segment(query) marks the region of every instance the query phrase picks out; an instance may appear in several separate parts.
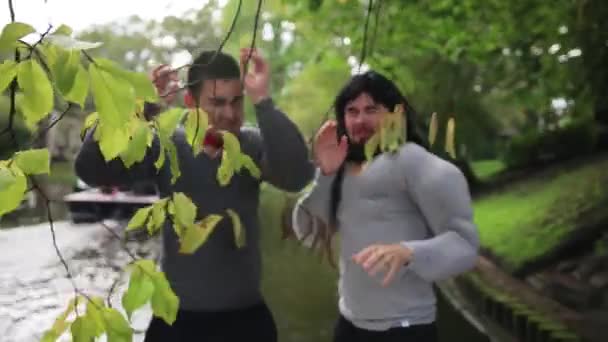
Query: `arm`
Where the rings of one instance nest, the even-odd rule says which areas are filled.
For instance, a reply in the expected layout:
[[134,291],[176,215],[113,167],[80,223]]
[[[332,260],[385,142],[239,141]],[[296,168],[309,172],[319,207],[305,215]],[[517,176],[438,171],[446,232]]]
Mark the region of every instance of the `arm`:
[[307,247],[311,247],[315,237],[319,232],[318,220],[327,227],[329,221],[330,197],[330,192],[333,176],[322,176],[317,168],[315,179],[311,186],[311,189],[299,198],[292,212],[292,226],[298,240],[302,240]]
[[100,150],[98,142],[93,139],[96,126],[88,131],[81,147],[76,157],[75,164],[75,170],[78,177],[91,186],[130,185],[137,181],[147,180],[153,177],[157,173],[154,164],[158,157],[160,148],[158,138],[155,136],[151,147],[149,147],[142,162],[136,163],[127,169],[119,158],[106,162]]
[[403,153],[406,157],[402,159],[406,173],[406,181],[410,194],[422,213],[434,237],[423,240],[402,242],[412,252],[409,267],[421,277],[428,281],[438,281],[464,272],[474,267],[477,257],[479,245],[477,229],[473,221],[473,213],[470,194],[466,180],[460,170],[453,165],[425,151],[417,145],[407,145],[402,152],[411,149],[410,153]]
[[283,113],[275,107],[273,101],[268,98],[257,103],[255,108],[262,140],[261,145],[262,150],[261,159],[261,166],[262,176],[264,180],[285,191],[296,192],[301,190],[310,182],[314,175],[314,165],[309,159],[307,147],[303,138],[296,125]]

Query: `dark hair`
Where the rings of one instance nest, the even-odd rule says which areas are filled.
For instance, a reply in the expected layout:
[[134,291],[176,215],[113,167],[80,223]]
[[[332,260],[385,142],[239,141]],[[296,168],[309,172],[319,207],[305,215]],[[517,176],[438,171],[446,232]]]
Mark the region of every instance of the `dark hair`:
[[[428,148],[428,144],[416,125],[416,112],[404,95],[400,91],[394,82],[377,72],[373,71],[369,71],[364,73],[353,76],[347,84],[342,89],[337,96],[334,103],[338,137],[346,135],[345,116],[345,109],[348,103],[354,100],[359,96],[364,93],[368,94],[376,103],[381,104],[391,111],[394,111],[397,105],[403,105],[405,119],[406,121],[406,140],[420,145],[425,148]],[[341,192],[345,169],[345,164],[342,164],[336,174],[331,187],[330,204],[330,225],[335,228],[337,224],[337,212],[341,199]],[[363,146],[349,143],[349,149],[346,161],[363,162],[365,158]]]
[[204,51],[196,57],[188,71],[187,80],[187,85],[188,89],[195,99],[197,99],[205,80],[224,79],[240,79],[240,68],[238,63],[235,58],[223,52],[219,52],[215,50],[210,50],[208,51]]

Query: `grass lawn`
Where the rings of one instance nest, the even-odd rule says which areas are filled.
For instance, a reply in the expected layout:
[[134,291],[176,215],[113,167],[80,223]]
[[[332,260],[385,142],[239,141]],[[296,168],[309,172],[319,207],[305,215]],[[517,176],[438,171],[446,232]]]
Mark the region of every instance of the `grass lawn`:
[[473,171],[478,178],[483,181],[491,179],[494,176],[505,169],[506,165],[500,160],[480,160],[472,162]]
[[475,200],[475,219],[479,228],[481,244],[504,262],[510,271],[515,270],[526,262],[542,255],[556,246],[563,238],[576,229],[579,224],[584,222],[585,217],[581,214],[602,205],[608,206],[608,158],[605,157],[576,167],[564,170],[558,168],[518,182],[508,186],[499,192]]

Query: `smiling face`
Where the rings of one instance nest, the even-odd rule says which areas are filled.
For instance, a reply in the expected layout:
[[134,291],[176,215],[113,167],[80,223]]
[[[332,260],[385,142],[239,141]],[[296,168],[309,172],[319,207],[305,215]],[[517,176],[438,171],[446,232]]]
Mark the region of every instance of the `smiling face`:
[[347,134],[352,144],[364,144],[368,139],[372,137],[379,128],[382,120],[385,114],[388,110],[384,105],[375,102],[369,94],[365,93],[362,93],[351,101],[347,103],[344,109],[344,122]]
[[216,79],[214,80],[204,80],[199,97],[199,105],[209,116],[209,122],[215,129],[226,130],[236,134],[239,131],[243,123],[243,94],[240,79]]

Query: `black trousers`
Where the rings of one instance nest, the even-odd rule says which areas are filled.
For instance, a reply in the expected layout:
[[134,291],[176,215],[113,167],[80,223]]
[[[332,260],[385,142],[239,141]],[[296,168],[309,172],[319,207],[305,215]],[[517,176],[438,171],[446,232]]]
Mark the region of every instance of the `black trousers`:
[[246,309],[222,312],[205,312],[179,311],[175,322],[170,326],[161,319],[153,316],[153,318],[147,330],[144,342],[240,342],[244,341],[277,342],[277,331],[273,316],[266,304],[262,303]]
[[366,330],[356,327],[344,317],[340,315],[335,327],[333,342],[438,342],[436,327],[434,323],[423,325],[417,325],[406,327],[398,327],[383,331],[374,331]]

